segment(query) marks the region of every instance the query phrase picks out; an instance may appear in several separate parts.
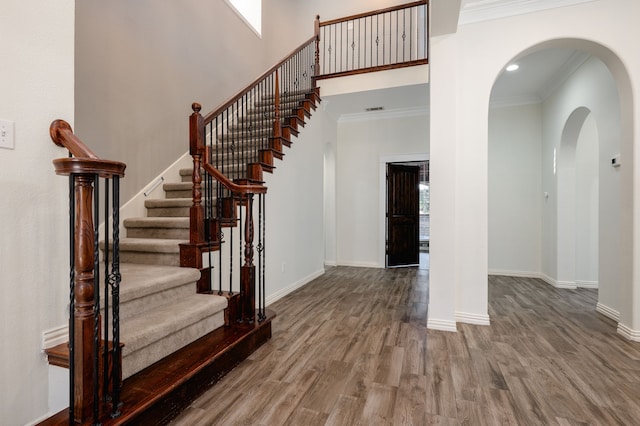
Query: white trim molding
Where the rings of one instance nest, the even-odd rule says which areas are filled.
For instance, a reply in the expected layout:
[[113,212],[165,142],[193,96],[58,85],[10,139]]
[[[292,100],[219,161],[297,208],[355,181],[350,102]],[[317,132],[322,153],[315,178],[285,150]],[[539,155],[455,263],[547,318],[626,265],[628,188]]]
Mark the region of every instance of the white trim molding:
[[598,289],[599,285],[598,281],[586,281],[576,280],[576,285],[578,288],[591,289]]
[[578,287],[575,281],[565,281],[557,280],[543,273],[539,273],[539,278],[554,287],[560,289],[569,289],[574,290],[578,288]]
[[521,271],[504,270],[496,269],[491,269],[488,271],[488,275],[499,276],[519,277],[526,278],[533,278],[542,279],[541,274],[537,272]]
[[621,335],[627,339],[636,342],[640,342],[640,330],[636,330],[632,329],[625,325],[621,323],[618,323],[617,332],[617,333]]
[[490,319],[489,315],[484,315],[476,314],[461,312],[456,312],[455,315],[456,322],[459,322],[469,324],[486,326],[490,326]]
[[378,263],[372,262],[365,262],[349,261],[343,262],[345,261],[339,261],[338,263],[337,261],[337,266],[357,267],[360,268],[384,268],[385,266]]
[[43,332],[42,339],[42,349],[45,350],[66,342],[68,341],[68,336],[69,334],[68,329],[68,325],[64,325]]
[[268,306],[280,299],[286,296],[296,290],[304,286],[315,279],[323,275],[325,272],[324,268],[320,270],[305,277],[289,286],[278,291],[270,295],[265,298],[265,302],[266,306]]
[[617,311],[609,307],[598,302],[596,306],[596,311],[601,314],[617,323],[620,321],[620,313]]
[[468,0],[461,10],[459,21],[459,25],[467,24],[502,18],[541,11],[554,8],[579,4],[593,1],[595,0]]
[[427,328],[433,330],[445,331],[450,332],[457,332],[456,322],[448,320],[442,320],[429,318],[427,322]]

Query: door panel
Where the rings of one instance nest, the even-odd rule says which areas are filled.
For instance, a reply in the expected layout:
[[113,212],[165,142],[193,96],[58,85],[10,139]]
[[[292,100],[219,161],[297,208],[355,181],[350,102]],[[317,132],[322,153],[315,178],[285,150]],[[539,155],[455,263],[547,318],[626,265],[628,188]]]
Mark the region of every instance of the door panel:
[[387,267],[419,265],[419,177],[420,167],[395,164],[387,164]]

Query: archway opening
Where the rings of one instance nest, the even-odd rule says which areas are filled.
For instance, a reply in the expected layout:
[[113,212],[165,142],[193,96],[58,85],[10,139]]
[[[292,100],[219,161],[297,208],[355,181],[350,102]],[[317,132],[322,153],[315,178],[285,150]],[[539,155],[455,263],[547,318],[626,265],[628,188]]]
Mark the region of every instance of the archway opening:
[[[538,277],[557,287],[599,287],[597,310],[617,321],[624,304],[623,299],[631,294],[632,266],[630,262],[632,220],[628,215],[628,200],[632,200],[632,147],[623,136],[632,134],[632,106],[630,95],[624,91],[630,81],[618,58],[604,47],[585,40],[553,40],[527,49],[503,65],[519,62],[521,72],[527,65],[527,61],[544,64],[545,55],[566,55],[555,79],[539,82],[540,90],[520,102],[505,87],[518,87],[513,75],[503,69],[493,85],[489,116],[489,166],[488,187],[489,231],[488,242],[489,274],[495,274]],[[621,157],[623,167],[612,167],[611,162],[616,161],[619,166]]]

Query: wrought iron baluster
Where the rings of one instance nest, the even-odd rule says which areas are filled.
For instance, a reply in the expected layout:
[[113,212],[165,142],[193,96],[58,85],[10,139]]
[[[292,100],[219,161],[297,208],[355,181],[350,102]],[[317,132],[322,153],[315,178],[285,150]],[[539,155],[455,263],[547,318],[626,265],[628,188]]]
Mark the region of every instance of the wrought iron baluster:
[[262,229],[262,278],[262,297],[263,315],[262,320],[266,319],[266,314],[265,316],[264,310],[266,307],[266,198],[266,194],[261,194],[263,201]]
[[99,420],[99,407],[100,403],[99,392],[99,357],[100,351],[99,347],[100,341],[100,279],[99,256],[99,236],[100,186],[100,176],[96,173],[93,178],[94,190],[93,208],[94,242],[94,272],[94,296],[93,317],[94,321],[93,336],[93,421],[96,425]]
[[111,270],[111,286],[113,317],[112,342],[112,388],[113,390],[111,398],[112,402],[112,410],[111,417],[114,418],[120,415],[120,408],[122,404],[120,400],[121,380],[120,374],[121,370],[120,359],[121,361],[120,334],[119,299],[119,293],[121,280],[119,254],[119,218],[120,180],[120,176],[113,176],[113,206],[112,210],[113,222],[113,254]]
[[386,30],[386,23],[385,18],[386,14],[385,14],[383,15],[382,16],[383,28],[382,49],[383,65],[386,64],[385,53]]
[[398,54],[399,50],[398,46],[399,36],[398,37],[399,29],[399,12],[397,11],[395,12],[396,16],[396,63],[398,63]]
[[402,53],[402,60],[405,61],[406,59],[405,51],[406,45],[406,9],[403,9],[403,32],[402,36],[403,42],[402,48],[403,46]]
[[109,188],[110,190],[109,179],[105,179],[105,192],[104,215],[105,220],[104,229],[104,244],[105,248],[104,259],[104,274],[105,278],[104,287],[104,339],[105,343],[103,346],[103,391],[102,389],[104,402],[106,402],[108,394],[108,387],[110,380],[108,380],[109,375],[108,368],[109,364],[108,360],[109,354],[109,350],[108,346],[110,325],[109,322],[109,279],[110,275],[109,264],[109,245],[110,241],[109,234],[109,219],[110,215],[109,206]]
[[[238,245],[239,251],[239,256],[238,258],[241,266],[242,263],[242,257],[243,249],[242,251],[243,243],[243,234],[242,230],[243,220],[243,205],[244,201],[243,199],[243,195],[238,195],[239,201],[239,209],[238,207],[239,212],[238,231],[239,237],[238,235],[239,241]],[[242,285],[239,289],[242,296]],[[241,271],[239,276],[242,277]]]
[[75,207],[76,200],[75,195],[75,184],[76,174],[69,174],[69,217],[70,221],[69,225],[70,267],[69,280],[70,278],[69,301],[69,341],[68,345],[69,357],[69,420],[70,424],[75,424],[75,392],[74,394],[75,386],[75,218],[76,214]]
[[256,249],[258,253],[258,321],[261,322],[263,313],[262,300],[262,284],[263,280],[262,273],[262,220],[263,198],[263,194],[259,194],[258,201],[258,208],[259,212],[258,219],[258,243]]

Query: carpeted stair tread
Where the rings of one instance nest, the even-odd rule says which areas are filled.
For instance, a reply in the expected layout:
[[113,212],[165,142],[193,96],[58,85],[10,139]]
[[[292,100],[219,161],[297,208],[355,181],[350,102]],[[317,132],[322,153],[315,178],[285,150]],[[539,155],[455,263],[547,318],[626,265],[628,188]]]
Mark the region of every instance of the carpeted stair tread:
[[123,351],[124,356],[147,346],[161,338],[173,334],[190,325],[224,310],[228,304],[225,297],[209,294],[195,294],[191,296],[164,304],[151,311],[137,317],[132,318],[122,325],[120,340],[125,344]]
[[200,271],[194,268],[188,268],[171,266],[155,265],[149,265],[129,263],[123,263],[119,265],[122,278],[120,288],[120,303],[123,305],[135,300],[165,292],[172,289],[186,285],[194,285],[191,293],[195,293],[195,283],[200,277]]
[[179,244],[189,242],[184,240],[170,239],[131,238],[122,238],[120,241],[120,250],[124,251],[158,253],[179,253]]

